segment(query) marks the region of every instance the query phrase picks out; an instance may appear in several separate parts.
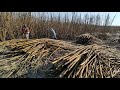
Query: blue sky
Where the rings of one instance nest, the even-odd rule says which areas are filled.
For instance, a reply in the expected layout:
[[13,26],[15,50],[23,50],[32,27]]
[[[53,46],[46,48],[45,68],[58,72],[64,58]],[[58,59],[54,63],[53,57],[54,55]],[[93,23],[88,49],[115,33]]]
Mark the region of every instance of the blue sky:
[[[112,25],[113,26],[120,26],[120,12],[76,12],[78,16],[79,15],[81,14],[82,15],[86,14],[95,15],[99,14],[100,15],[103,17],[108,14],[109,14],[111,19],[116,15],[116,16]],[[46,14],[53,13],[54,15],[58,15],[60,13],[61,16],[63,16],[67,13],[68,13],[68,14],[71,18],[72,12],[50,12],[46,12]]]
[[[105,15],[109,14],[111,18],[112,19],[116,14],[116,16],[112,25],[115,26],[120,26],[120,12],[75,12],[79,15],[80,14],[84,15],[85,14],[95,15],[99,14],[104,17]],[[71,16],[73,14],[70,12],[68,12],[69,16]],[[64,15],[65,13],[66,12],[61,12],[61,15]],[[58,11],[58,13],[59,13],[59,12]]]

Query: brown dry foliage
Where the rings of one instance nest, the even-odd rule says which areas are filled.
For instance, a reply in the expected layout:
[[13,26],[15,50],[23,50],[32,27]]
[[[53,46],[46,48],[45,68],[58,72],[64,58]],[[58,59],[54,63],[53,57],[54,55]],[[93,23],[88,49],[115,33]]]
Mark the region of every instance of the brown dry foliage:
[[[86,14],[87,15],[81,16],[81,13],[78,17],[74,11],[72,14],[72,20],[69,19],[69,16],[67,12],[63,18],[62,17],[60,14],[58,16],[54,16],[51,12],[48,16],[50,17],[46,17],[44,12],[38,12],[38,14],[36,14],[33,12],[1,12],[0,15],[0,40],[2,41],[10,39],[14,39],[15,38],[17,39],[22,37],[21,28],[23,24],[25,24],[29,26],[31,30],[30,37],[31,38],[43,38],[48,37],[48,34],[47,29],[52,27],[56,31],[58,40],[59,39],[70,40],[75,40],[75,37],[81,34],[88,33],[100,33],[111,32],[110,27],[107,27],[109,24],[110,26],[113,21],[110,21],[109,15],[107,15],[103,20],[102,16],[98,15],[95,16]],[[100,27],[101,24],[103,24],[103,27]],[[34,15],[34,16],[32,15],[33,13]],[[95,25],[92,25],[93,24]]]

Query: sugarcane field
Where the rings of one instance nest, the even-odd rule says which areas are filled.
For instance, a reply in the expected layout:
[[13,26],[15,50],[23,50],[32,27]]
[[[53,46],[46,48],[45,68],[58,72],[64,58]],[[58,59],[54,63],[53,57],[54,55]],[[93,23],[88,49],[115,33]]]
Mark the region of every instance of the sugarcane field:
[[118,15],[116,12],[113,16],[109,16],[112,14],[107,14],[103,17],[101,14],[97,14],[93,15],[88,13],[84,14],[80,12],[64,12],[64,17],[61,11],[56,13],[50,12],[0,12],[0,78],[120,78],[120,26],[111,26]]

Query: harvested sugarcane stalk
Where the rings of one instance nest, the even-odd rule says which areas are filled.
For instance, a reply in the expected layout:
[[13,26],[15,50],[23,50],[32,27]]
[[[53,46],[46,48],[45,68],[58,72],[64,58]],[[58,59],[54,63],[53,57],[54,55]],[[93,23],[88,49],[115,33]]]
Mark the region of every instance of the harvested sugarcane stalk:
[[66,50],[70,51],[75,49],[75,47],[71,47],[73,46],[69,44],[67,45],[66,46],[65,42],[59,41],[61,40],[44,39],[27,40],[23,39],[25,40],[11,40],[0,43],[0,45],[5,45],[5,47],[9,48],[9,51],[7,52],[1,52],[4,57],[4,59],[2,58],[0,58],[0,77],[4,78],[8,78],[15,77],[13,78],[22,77],[28,77],[29,72],[34,72],[34,74],[33,76],[37,76],[35,74],[37,74],[37,69],[42,66],[42,68],[45,64],[44,63],[50,59],[56,52],[57,54],[59,50],[65,50],[67,52]]
[[[56,61],[53,61],[53,63],[56,67],[56,70],[59,70],[60,74],[59,72],[59,77],[62,78],[102,78],[113,77],[111,78],[115,77],[115,75],[119,72],[120,66],[120,60],[119,55],[115,55],[110,52],[109,51],[106,47],[97,45],[96,44],[94,45],[82,46],[85,48],[80,48],[72,52],[72,56],[70,52],[66,57],[62,56],[64,57],[59,57],[54,60]],[[114,71],[114,70],[119,71],[114,74],[113,75]],[[116,49],[115,51],[117,51]],[[113,60],[114,58],[114,62]],[[72,58],[73,57],[75,58]]]
[[76,43],[86,45],[96,44],[101,45],[105,43],[101,40],[89,34],[82,34],[76,37]]

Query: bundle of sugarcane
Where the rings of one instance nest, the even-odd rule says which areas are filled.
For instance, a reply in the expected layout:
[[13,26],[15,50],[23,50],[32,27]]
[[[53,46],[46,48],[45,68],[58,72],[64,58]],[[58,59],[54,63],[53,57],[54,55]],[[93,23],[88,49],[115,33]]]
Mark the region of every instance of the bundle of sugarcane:
[[113,49],[107,46],[102,46],[95,44],[92,45],[82,46],[78,49],[68,54],[61,57],[56,58],[56,60],[52,62],[55,66],[57,71],[60,78],[112,78],[116,76],[120,71],[120,51],[118,51],[115,49]]
[[[66,43],[66,42],[58,40],[46,39],[37,39],[33,40],[12,40],[4,42],[3,41],[1,45],[6,45],[4,46],[9,47],[9,50],[6,52],[2,52],[0,56],[2,56],[2,58],[0,58],[0,76],[1,78],[18,77],[36,77],[39,68],[40,70],[41,66],[45,65],[48,60],[52,59],[51,56],[53,56],[56,52],[57,54],[60,50],[63,51],[63,50],[68,51],[66,50],[70,51],[74,49],[76,49],[71,45]],[[62,54],[58,56],[62,56],[64,54]],[[32,75],[28,75],[31,73],[32,73]],[[65,52],[63,53],[67,53],[69,52]],[[57,55],[56,56],[57,58]]]
[[96,38],[93,36],[89,34],[81,34],[81,35],[76,37],[77,41],[76,39],[76,43],[85,45],[98,44],[103,44],[103,41],[97,38]]

